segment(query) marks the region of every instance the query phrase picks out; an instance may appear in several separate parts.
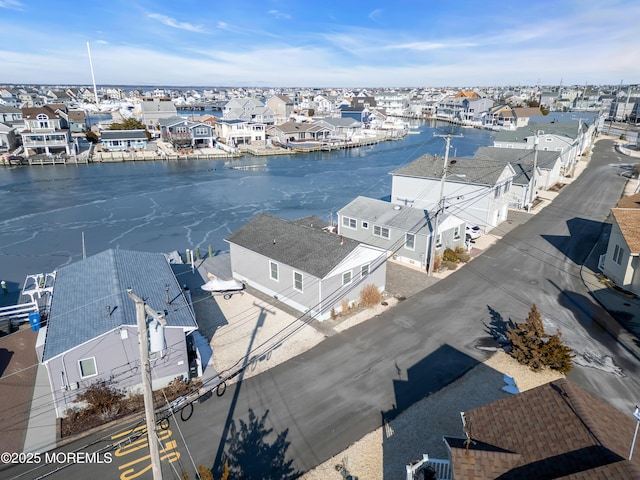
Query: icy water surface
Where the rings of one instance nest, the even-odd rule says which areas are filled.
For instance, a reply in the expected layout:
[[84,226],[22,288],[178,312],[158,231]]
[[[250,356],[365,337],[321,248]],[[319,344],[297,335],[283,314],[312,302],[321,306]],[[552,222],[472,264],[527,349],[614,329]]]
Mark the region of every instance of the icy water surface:
[[445,140],[433,134],[452,133],[465,135],[452,140],[450,156],[471,156],[479,146],[492,144],[493,132],[474,129],[460,129],[438,124],[420,124],[420,134],[407,135],[404,139],[351,150],[268,157],[247,156],[238,159],[210,161],[150,162],[56,166],[0,167],[0,279],[9,282],[14,288],[21,284],[27,274],[51,271],[82,258],[82,235],[84,231],[87,256],[110,248],[162,252],[199,247],[204,255],[210,244],[214,250],[229,250],[224,238],[260,211],[290,219],[315,214],[328,222],[337,210],[359,195],[380,198],[390,195],[391,178],[389,172],[426,153],[444,155]]

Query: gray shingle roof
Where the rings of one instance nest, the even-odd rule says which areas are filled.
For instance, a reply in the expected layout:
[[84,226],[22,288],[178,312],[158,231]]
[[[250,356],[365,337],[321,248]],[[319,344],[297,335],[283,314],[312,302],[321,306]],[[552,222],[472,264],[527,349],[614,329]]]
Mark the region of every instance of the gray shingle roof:
[[[531,173],[533,166],[534,150],[511,149],[492,147],[479,147],[475,154],[474,158],[498,161],[511,164],[516,172],[516,175],[513,180],[513,184],[528,184],[531,177]],[[551,151],[544,151],[538,150],[538,154],[537,163],[539,168],[543,170],[551,170],[559,159],[561,152]]]
[[[524,138],[533,137],[535,131],[540,130],[546,135],[556,135],[562,137],[566,137],[570,139],[575,139],[578,137],[579,127],[578,122],[538,122],[530,121],[526,127],[522,127],[512,131],[504,130],[497,132],[494,141],[503,142],[507,141],[524,142]],[[587,123],[582,122],[583,131]]]
[[427,211],[420,209],[408,207],[403,207],[381,200],[359,196],[337,212],[338,214],[354,218],[368,220],[383,226],[393,227],[406,232],[416,232],[424,230],[428,236],[429,229],[429,215]]
[[255,216],[239,229],[230,235],[226,240],[231,243],[241,246],[269,258],[319,278],[323,278],[358,246],[359,242],[344,237],[341,244],[338,236],[313,227],[261,213]]
[[[449,157],[449,164],[447,169],[448,175],[448,181],[453,181],[462,183],[488,185],[492,186],[495,185],[506,166],[504,162],[494,160],[479,158],[457,158]],[[406,165],[391,172],[392,175],[397,175],[435,179],[439,180],[443,172],[443,158],[425,154]]]
[[[126,291],[130,287],[138,297],[145,299],[147,304],[156,311],[167,310],[166,320],[168,326],[184,327],[192,329],[197,328],[197,323],[168,262],[163,254],[110,249],[73,264],[62,267],[57,272],[48,324],[43,357],[43,362],[122,325],[136,325],[135,304]],[[174,301],[167,306],[167,284],[169,288],[168,297]],[[107,306],[112,313],[107,315]]]
[[147,140],[147,136],[145,130],[106,130],[101,133],[101,140],[127,139],[138,139]]

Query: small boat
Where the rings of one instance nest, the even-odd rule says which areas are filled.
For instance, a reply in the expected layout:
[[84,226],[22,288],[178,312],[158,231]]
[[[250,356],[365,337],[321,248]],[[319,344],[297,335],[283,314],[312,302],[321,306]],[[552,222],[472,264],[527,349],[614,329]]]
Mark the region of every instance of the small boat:
[[201,286],[202,290],[209,292],[213,295],[222,295],[224,299],[228,300],[235,294],[241,294],[245,288],[245,284],[234,279],[230,280],[222,280],[210,273],[208,273],[209,281]]

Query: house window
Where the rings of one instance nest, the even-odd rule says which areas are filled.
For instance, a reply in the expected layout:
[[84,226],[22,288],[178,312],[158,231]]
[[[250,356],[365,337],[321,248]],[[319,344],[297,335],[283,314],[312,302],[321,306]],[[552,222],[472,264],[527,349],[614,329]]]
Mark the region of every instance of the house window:
[[616,245],[614,250],[613,259],[613,260],[616,264],[621,265],[622,261],[622,257],[624,253],[624,249]]
[[351,271],[346,271],[348,272],[344,272],[342,276],[342,284],[343,286],[351,283],[352,279],[352,275]]
[[89,358],[80,360],[78,362],[81,375],[82,378],[92,377],[97,375],[97,370],[96,366],[95,357],[91,357]]
[[415,234],[410,233],[406,233],[405,236],[405,248],[409,250],[414,250],[415,248]]
[[391,238],[390,237],[390,233],[388,228],[382,227],[377,225],[373,225],[373,235],[376,236],[387,239]]
[[279,279],[279,266],[277,263],[270,261],[270,278],[273,280],[278,281]]
[[460,226],[456,226],[453,231],[454,239],[455,240],[461,239],[460,238]]
[[293,274],[293,285],[294,289],[300,292],[303,292],[303,277],[302,273],[294,271]]
[[362,221],[361,225],[363,229],[368,229],[369,225],[367,221]]
[[201,127],[195,129],[195,134],[197,135],[204,136],[208,135],[208,129],[206,128]]
[[348,228],[353,229],[357,229],[357,223],[356,219],[342,216],[342,225]]
[[438,233],[436,237],[436,248],[438,249],[442,247],[442,234],[440,233]]
[[501,189],[500,186],[497,186],[494,191],[494,199],[498,199],[500,196]]
[[363,278],[369,275],[370,267],[370,265],[368,264],[361,266],[361,277]]

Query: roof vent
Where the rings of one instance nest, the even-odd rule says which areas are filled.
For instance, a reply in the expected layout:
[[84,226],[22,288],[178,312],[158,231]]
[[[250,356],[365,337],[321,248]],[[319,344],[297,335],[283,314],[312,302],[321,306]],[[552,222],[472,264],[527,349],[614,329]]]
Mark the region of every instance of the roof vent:
[[453,159],[448,163],[453,164],[457,163],[457,160]]
[[396,205],[392,208],[395,210],[400,210],[401,208],[401,206],[400,205]]

